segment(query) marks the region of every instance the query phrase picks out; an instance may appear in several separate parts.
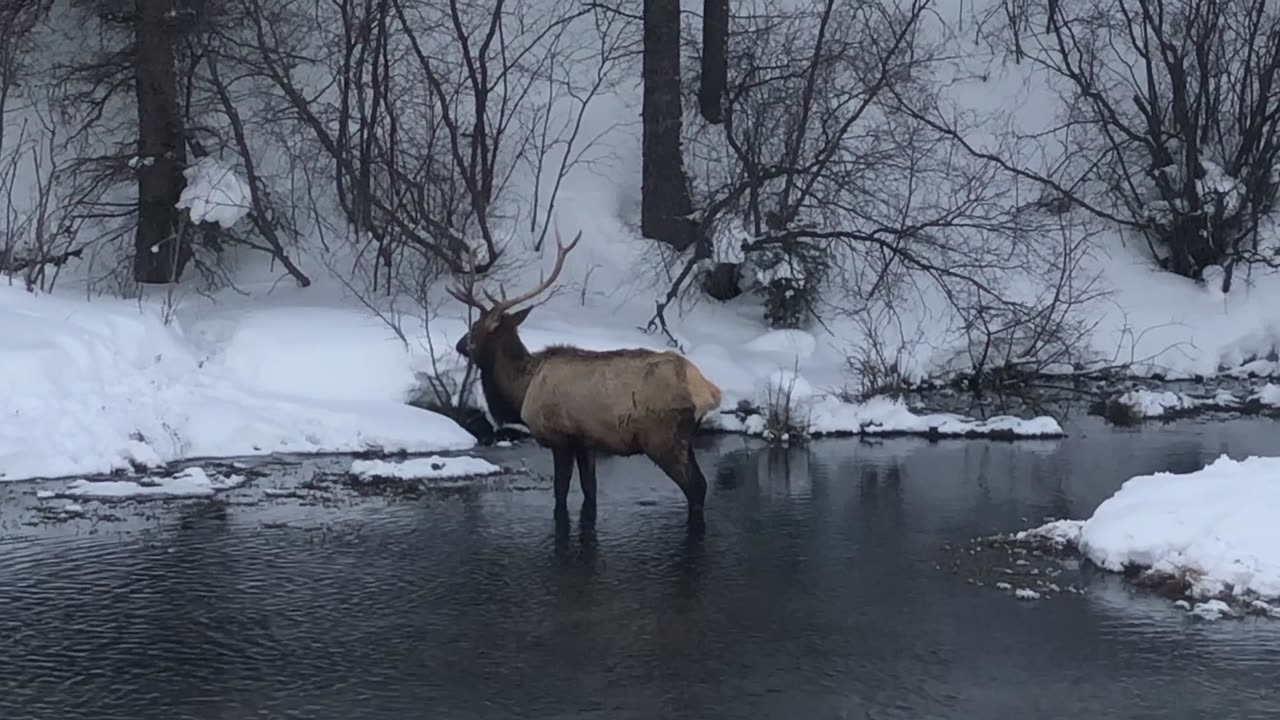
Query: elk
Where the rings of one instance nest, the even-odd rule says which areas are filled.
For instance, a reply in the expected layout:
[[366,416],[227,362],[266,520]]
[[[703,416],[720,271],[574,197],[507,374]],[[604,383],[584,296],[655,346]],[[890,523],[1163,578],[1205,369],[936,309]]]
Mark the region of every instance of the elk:
[[483,392],[494,421],[499,424],[522,423],[537,442],[553,451],[555,507],[557,518],[567,514],[567,496],[576,460],[584,511],[594,512],[596,501],[596,455],[602,453],[618,456],[646,455],[684,492],[690,521],[701,521],[707,484],[694,455],[694,437],[704,416],[721,404],[721,389],[706,379],[693,363],[677,352],[636,349],[593,351],[560,344],[530,353],[517,332],[534,306],[512,311],[518,305],[535,298],[553,285],[562,270],[566,255],[581,241],[581,230],[566,247],[556,229],[556,259],[551,273],[531,290],[512,298],[483,291],[487,304],[474,295],[474,271],[465,286],[450,287],[448,291],[456,299],[480,313],[454,349],[478,367]]

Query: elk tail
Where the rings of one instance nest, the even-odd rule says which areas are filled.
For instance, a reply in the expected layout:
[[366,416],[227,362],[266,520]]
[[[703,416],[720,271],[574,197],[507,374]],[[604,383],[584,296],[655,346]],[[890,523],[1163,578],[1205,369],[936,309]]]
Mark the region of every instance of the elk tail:
[[689,391],[694,405],[696,419],[701,420],[705,415],[719,407],[722,399],[721,390],[714,383],[710,382],[692,362],[688,362],[687,382]]

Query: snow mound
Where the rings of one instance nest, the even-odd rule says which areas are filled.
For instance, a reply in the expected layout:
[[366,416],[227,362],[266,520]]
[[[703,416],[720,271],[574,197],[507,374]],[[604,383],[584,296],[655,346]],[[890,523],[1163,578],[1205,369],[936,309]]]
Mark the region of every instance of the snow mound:
[[222,360],[226,368],[244,383],[285,395],[328,400],[405,402],[417,384],[408,350],[383,321],[369,314],[335,308],[280,307],[250,312],[237,322],[226,342]]
[[[406,405],[401,400],[408,360],[393,362],[386,347],[367,348],[367,355],[336,350],[355,323],[334,323],[325,329],[335,333],[328,350],[312,354],[323,372],[305,368],[306,351],[286,355],[298,377],[288,381],[283,361],[266,357],[283,348],[263,344],[262,338],[285,320],[271,315],[258,326],[251,320],[242,337],[232,343],[229,364],[203,357],[176,326],[166,326],[153,308],[123,301],[70,299],[52,295],[34,295],[12,287],[0,288],[0,398],[0,480],[98,474],[164,464],[191,457],[232,457],[276,453],[383,451],[440,452],[474,448],[475,438],[447,417]],[[280,393],[262,384],[277,382],[295,394]],[[327,393],[318,387],[327,376],[332,387]],[[254,374],[253,363],[273,366]],[[357,344],[370,339],[357,333]]]
[[216,493],[241,486],[247,481],[243,475],[222,476],[209,474],[201,467],[192,467],[170,477],[149,477],[137,481],[123,480],[101,481],[77,480],[72,483],[60,494],[65,497],[101,500],[126,500],[209,497]]
[[1080,550],[1102,568],[1119,572],[1131,564],[1194,578],[1193,593],[1198,597],[1214,596],[1226,588],[1234,588],[1237,593],[1252,592],[1264,598],[1280,598],[1280,526],[1274,522],[1274,508],[1280,505],[1280,458],[1251,458],[1237,463],[1224,455],[1198,472],[1181,475],[1162,473],[1136,477],[1126,482],[1116,494],[1102,504],[1081,530]]
[[502,472],[502,468],[483,459],[469,456],[446,457],[434,456],[413,459],[401,462],[391,462],[379,460],[359,460],[352,463],[350,470],[351,474],[364,479],[381,478],[414,480],[463,478],[497,474]]
[[1205,620],[1216,620],[1233,614],[1231,607],[1221,600],[1213,599],[1202,603],[1198,603],[1189,611],[1191,615],[1198,617]]
[[1276,385],[1271,383],[1267,383],[1255,394],[1250,398],[1265,406],[1275,407],[1280,406],[1280,385]]
[[185,170],[186,184],[176,205],[180,209],[188,210],[193,222],[213,222],[229,229],[249,213],[251,208],[251,192],[247,183],[229,166],[209,155],[200,159]]
[[[1016,538],[1038,537],[1076,546],[1084,556],[1100,567],[1117,573],[1134,566],[1188,581],[1192,598],[1203,600],[1230,598],[1269,600],[1280,599],[1280,524],[1275,523],[1275,508],[1280,506],[1280,458],[1253,457],[1237,462],[1224,455],[1199,471],[1181,475],[1164,472],[1131,478],[1086,521],[1059,521],[1017,534]],[[1204,615],[1218,615],[1217,606],[1205,603]]]

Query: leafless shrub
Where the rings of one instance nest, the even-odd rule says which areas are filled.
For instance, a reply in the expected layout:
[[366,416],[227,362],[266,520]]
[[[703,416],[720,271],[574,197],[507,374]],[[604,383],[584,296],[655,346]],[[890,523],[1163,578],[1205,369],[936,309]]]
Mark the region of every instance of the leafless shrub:
[[[324,163],[309,163],[313,179],[328,172],[331,196],[345,219],[356,262],[374,262],[381,268],[370,291],[388,294],[401,284],[394,275],[461,271],[478,243],[480,273],[489,271],[523,221],[540,250],[561,181],[583,152],[579,136],[584,108],[607,84],[622,41],[608,12],[576,7],[546,15],[545,6],[526,0],[493,3],[426,0],[337,0],[319,5],[299,0],[239,0],[249,23],[241,74],[268,82],[278,100],[271,111],[302,126]],[[518,198],[508,188],[520,172],[533,177],[535,198]],[[601,43],[584,54],[578,33],[598,31]]]
[[[980,297],[959,306],[966,341],[965,357],[972,384],[976,386],[989,374],[1007,381],[1039,376],[1052,366],[1078,365],[1086,360],[1087,340],[1098,322],[1085,320],[1080,310],[1107,295],[1097,285],[1098,273],[1087,274],[1082,268],[1094,235],[1080,230],[1061,219],[1057,235],[1061,240],[1057,249],[1047,245],[1027,257],[1031,262],[1044,269],[1043,282],[1036,285],[1034,292],[1024,297],[1006,297],[997,303],[984,302]],[[1054,237],[1049,228],[1045,228],[1045,238]]]
[[808,439],[812,425],[812,414],[810,406],[804,394],[797,392],[797,384],[804,382],[798,375],[798,361],[791,371],[778,373],[765,384],[762,412],[764,422],[763,435],[767,441],[785,444],[802,442]]
[[907,331],[906,323],[893,304],[881,303],[854,315],[855,324],[861,331],[861,338],[850,350],[845,369],[856,381],[858,387],[845,389],[838,394],[843,402],[860,402],[880,395],[899,396],[911,386],[907,370],[912,356],[926,341],[925,332],[918,324],[914,334]]
[[1144,236],[1155,259],[1166,269],[1198,279],[1207,267],[1222,266],[1222,291],[1230,291],[1234,268],[1242,264],[1277,264],[1276,249],[1263,232],[1280,186],[1277,164],[1280,154],[1280,8],[1266,0],[1012,0],[1018,8],[1003,23],[993,22],[994,36],[1027,55],[1061,87],[1066,112],[1061,129],[1070,132],[1059,169],[1038,177],[1074,204]]
[[10,141],[0,152],[0,198],[3,202],[0,231],[0,273],[19,278],[27,289],[52,290],[60,273],[69,261],[82,258],[87,246],[75,236],[81,221],[71,215],[61,201],[59,186],[66,176],[66,158],[57,120],[40,103],[30,102],[23,108],[26,118]]

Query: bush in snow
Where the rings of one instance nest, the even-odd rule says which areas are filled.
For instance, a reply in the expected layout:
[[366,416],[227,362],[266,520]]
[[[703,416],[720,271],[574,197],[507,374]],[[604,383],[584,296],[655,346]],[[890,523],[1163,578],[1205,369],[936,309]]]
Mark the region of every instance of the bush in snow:
[[761,402],[764,421],[763,437],[768,441],[786,443],[803,441],[809,437],[811,425],[810,405],[814,390],[805,379],[793,370],[775,372],[766,381]]
[[826,271],[826,260],[820,247],[804,242],[793,242],[752,254],[752,264],[757,268],[756,277],[765,295],[765,319],[771,327],[781,329],[804,329],[815,315],[818,297]]

